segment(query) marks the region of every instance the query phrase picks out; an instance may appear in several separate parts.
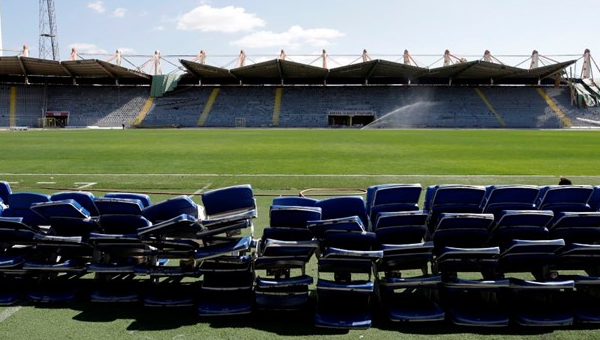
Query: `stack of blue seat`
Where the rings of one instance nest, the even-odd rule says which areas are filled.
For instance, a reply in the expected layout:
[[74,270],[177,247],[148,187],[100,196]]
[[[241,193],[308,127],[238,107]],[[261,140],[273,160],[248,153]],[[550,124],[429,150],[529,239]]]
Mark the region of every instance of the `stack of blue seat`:
[[308,221],[308,227],[313,233],[319,243],[318,260],[318,278],[316,286],[317,302],[315,317],[315,325],[319,327],[346,329],[363,329],[368,328],[372,325],[371,308],[371,299],[375,290],[374,276],[375,270],[375,264],[383,255],[383,251],[375,249],[376,241],[376,234],[367,230],[368,221],[364,201],[361,196],[350,196],[346,197],[333,197],[320,200],[314,205],[322,210],[322,220]]
[[[203,247],[196,251],[195,260],[199,262],[199,271],[203,276],[200,299],[198,307],[198,313],[203,316],[246,314],[252,312],[254,278],[253,261],[251,253],[253,219],[257,217],[257,210],[256,203],[251,185],[238,185],[214,190],[202,193],[202,202],[207,217],[199,221],[203,230],[197,235]],[[246,228],[251,229],[250,235],[243,236],[241,231]]]
[[[307,222],[321,219],[321,208],[313,206],[281,205],[271,205],[269,212],[269,225],[264,232],[256,247],[256,257],[254,261],[254,268],[257,273],[255,288],[255,304],[257,308],[271,310],[294,310],[306,308],[309,298],[309,287],[313,282],[313,277],[306,274],[306,265],[318,248],[318,243],[316,239],[307,227]],[[287,203],[297,203],[288,199]],[[277,203],[286,203],[284,199]]]
[[[201,316],[248,314],[255,310],[314,310],[315,326],[342,329],[364,329],[373,326],[373,307],[379,307],[386,319],[395,322],[430,322],[446,320],[462,326],[503,327],[513,324],[537,327],[561,327],[577,324],[600,324],[600,186],[470,185],[449,184],[428,186],[421,206],[421,184],[385,184],[368,187],[365,196],[337,196],[320,199],[304,197],[275,197],[270,205],[268,223],[259,239],[253,239],[253,221],[257,216],[256,200],[251,185],[237,185],[204,192],[199,204],[187,196],[178,196],[153,204],[148,195],[133,193],[109,193],[99,198],[88,192],[66,191],[48,195],[31,192],[13,192],[7,181],[0,184],[0,305],[12,305],[25,298],[37,303],[64,302],[80,298],[98,303],[141,303],[149,307],[194,307]],[[316,276],[306,271],[310,261],[316,261]]]

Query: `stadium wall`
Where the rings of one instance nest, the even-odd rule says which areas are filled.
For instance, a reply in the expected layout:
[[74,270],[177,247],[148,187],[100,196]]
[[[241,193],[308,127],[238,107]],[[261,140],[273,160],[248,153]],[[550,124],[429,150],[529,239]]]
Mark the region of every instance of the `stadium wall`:
[[0,128],[14,125],[38,127],[46,111],[69,111],[68,127],[84,127],[88,126],[111,127],[132,126],[137,119],[141,122],[136,126],[149,128],[166,127],[251,127],[316,128],[339,127],[330,116],[367,114],[373,116],[368,125],[363,120],[343,126],[378,128],[555,128],[593,126],[600,116],[600,108],[581,109],[571,105],[569,87],[501,86],[468,87],[464,86],[222,86],[183,86],[150,101],[150,86],[99,86],[27,85],[0,84]]

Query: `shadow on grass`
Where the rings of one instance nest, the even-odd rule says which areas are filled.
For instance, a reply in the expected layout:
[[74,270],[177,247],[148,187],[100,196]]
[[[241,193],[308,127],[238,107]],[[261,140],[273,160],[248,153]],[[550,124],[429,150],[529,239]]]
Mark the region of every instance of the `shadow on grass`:
[[[304,310],[293,312],[277,312],[255,311],[247,315],[217,316],[205,317],[198,316],[196,307],[176,308],[155,308],[143,307],[140,303],[113,304],[93,303],[85,301],[79,301],[70,303],[46,304],[33,304],[34,308],[47,309],[72,309],[80,312],[72,318],[79,322],[100,323],[108,323],[120,320],[132,320],[125,330],[132,331],[160,331],[177,329],[182,327],[195,326],[202,328],[227,329],[253,329],[266,332],[280,336],[320,336],[349,334],[348,330],[327,329],[314,326],[314,304],[312,303]],[[372,311],[373,323],[372,328],[387,332],[396,332],[400,335],[422,335],[429,336],[466,333],[482,336],[552,336],[553,332],[563,329],[574,330],[593,330],[598,329],[598,325],[576,325],[564,328],[560,327],[524,327],[512,324],[508,327],[498,328],[475,327],[457,326],[448,321],[417,323],[390,322],[380,309],[375,307]],[[32,305],[27,302],[21,305]]]

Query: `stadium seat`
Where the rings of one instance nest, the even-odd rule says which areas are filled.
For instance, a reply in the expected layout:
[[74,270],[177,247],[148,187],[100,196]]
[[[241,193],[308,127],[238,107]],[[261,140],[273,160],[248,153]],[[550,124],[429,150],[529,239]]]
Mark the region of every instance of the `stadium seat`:
[[547,268],[555,264],[557,252],[564,247],[565,243],[563,239],[551,239],[549,231],[547,227],[554,217],[553,212],[549,210],[505,210],[500,213],[500,217],[493,230],[490,240],[490,245],[499,247],[501,251],[496,269],[497,277],[506,278],[507,274],[524,273],[531,273],[535,279],[524,279],[520,277],[508,277],[510,283],[509,287],[500,298],[506,310],[512,317],[515,322],[523,326],[530,326],[541,327],[548,326],[555,327],[569,325],[573,323],[573,317],[558,306],[555,301],[565,292],[573,289],[574,285],[573,280],[557,280],[548,275]]
[[558,280],[573,280],[575,285],[575,291],[567,296],[565,304],[577,323],[591,323],[596,324],[600,323],[600,275],[600,212],[563,212],[557,214],[550,228],[552,237],[565,239],[565,247],[558,251],[556,261],[549,271],[556,274]]
[[[442,277],[440,296],[441,302],[451,321],[458,325],[484,327],[504,327],[509,325],[509,319],[497,302],[496,297],[501,288],[508,288],[509,280],[497,279],[493,276],[500,252],[499,247],[486,246],[495,217],[491,214],[457,213],[441,213],[432,238],[434,246],[434,273],[440,273]],[[464,273],[480,273],[482,277],[475,279],[471,276],[463,276]]]
[[315,325],[319,327],[343,329],[365,329],[372,326],[370,299],[374,291],[374,263],[383,256],[383,250],[373,250],[376,243],[376,235],[371,232],[367,232],[361,219],[357,216],[349,216],[323,220],[309,221],[307,225],[319,242],[318,277],[316,288],[317,292],[317,307],[315,315]]
[[199,220],[203,231],[198,234],[204,246],[196,251],[195,258],[200,264],[198,270],[203,276],[198,307],[198,315],[205,316],[247,314],[252,312],[254,275],[250,249],[252,241],[252,236],[241,236],[242,229],[250,228],[250,234],[253,228],[251,220],[257,217],[256,203],[252,189],[250,185],[238,185],[211,190],[202,194],[202,202],[207,218]]
[[90,233],[89,242],[94,248],[94,255],[91,262],[87,267],[87,271],[94,274],[94,288],[90,296],[91,302],[136,302],[140,300],[142,287],[140,280],[136,280],[135,267],[147,263],[149,252],[149,246],[141,241],[138,234],[138,230],[150,226],[151,222],[139,215],[131,215],[115,214],[105,215],[101,214],[99,221],[101,232]]
[[143,211],[144,207],[143,203],[138,199],[117,198],[97,197],[94,202],[99,212],[99,216],[106,215],[137,215],[141,216]]
[[485,186],[465,185],[444,184],[442,185],[429,186],[426,191],[424,202],[424,210],[429,212],[428,228],[429,234],[427,238],[428,240],[434,232],[437,225],[440,214],[445,213],[482,213],[483,209],[482,205],[486,192]]
[[593,211],[588,203],[589,199],[591,198],[594,190],[592,186],[588,185],[550,185],[541,188],[536,204],[537,209],[542,210],[551,210],[556,213],[565,211],[578,212]]
[[377,185],[367,188],[366,199],[366,208],[370,223],[373,224],[377,218],[377,214],[380,212],[404,211],[419,210],[419,201],[422,190],[422,186],[419,184],[385,184],[381,185]]
[[49,220],[32,211],[31,207],[35,204],[50,201],[50,197],[47,195],[29,192],[22,192],[18,193],[12,193],[9,195],[8,202],[12,200],[12,204],[2,212],[2,217],[19,217],[23,218],[22,223],[34,227],[46,226],[50,225]]
[[315,206],[318,200],[313,198],[297,196],[283,196],[281,197],[277,197],[272,200],[272,205],[283,206],[306,206],[310,207]]
[[36,288],[29,292],[27,296],[33,302],[65,302],[75,299],[81,287],[79,280],[87,271],[87,266],[90,262],[95,250],[89,242],[90,233],[101,231],[99,225],[78,202],[72,199],[65,200],[34,204],[32,209],[50,220],[50,227],[46,235],[36,235],[35,240],[39,251],[36,258],[26,262],[22,267],[28,271],[39,277]]
[[486,187],[486,195],[483,202],[483,213],[491,213],[497,215],[504,210],[531,210],[535,209],[535,201],[538,196],[540,189],[538,186],[530,185],[491,185]]
[[147,207],[143,209],[142,216],[143,216],[153,223],[169,220],[182,214],[193,216],[195,218],[202,218],[204,214],[202,208],[192,201],[190,197],[186,196],[179,196],[177,197],[171,198]]
[[[445,319],[445,312],[436,302],[437,288],[441,280],[440,275],[430,274],[429,267],[433,258],[433,242],[424,242],[424,238],[427,232],[426,224],[428,215],[426,211],[402,211],[400,212],[382,212],[378,214],[373,229],[377,237],[376,248],[383,251],[383,258],[377,263],[376,268],[379,300],[390,320],[398,322],[415,321],[440,321]],[[420,270],[420,275],[413,274],[412,270]]]
[[0,217],[0,238],[2,246],[0,248],[0,288],[0,306],[16,304],[25,295],[25,286],[27,286],[30,278],[27,273],[23,268],[24,263],[36,257],[36,244],[35,240],[39,234],[43,234],[45,232],[38,227],[25,224],[22,217]]
[[336,197],[326,198],[316,202],[315,206],[322,209],[322,219],[326,220],[331,219],[342,218],[352,216],[357,216],[361,221],[364,226],[368,226],[369,221],[367,215],[364,199],[360,196],[340,196]]
[[550,238],[548,229],[554,217],[554,213],[549,210],[503,210],[497,216],[491,230],[491,241],[499,246],[504,246],[509,244],[515,239],[541,240]]
[[107,193],[103,196],[106,198],[115,198],[128,199],[139,200],[144,208],[146,208],[153,204],[152,203],[150,198],[149,195],[145,194],[137,193],[124,193],[121,192],[117,193]]
[[258,241],[254,263],[255,272],[264,273],[264,277],[257,274],[255,281],[255,304],[258,309],[283,310],[290,310],[299,309],[307,305],[309,294],[309,285],[313,283],[313,278],[306,274],[306,265],[318,247],[318,242],[307,228],[307,221],[321,220],[321,209],[316,207],[294,206],[282,206],[272,205],[269,212],[270,216],[269,227],[265,228],[262,238]]
[[95,196],[89,192],[69,191],[67,192],[61,192],[53,194],[50,197],[52,201],[60,201],[70,199],[74,200],[87,210],[91,217],[99,217],[99,212],[95,204]]
[[[169,219],[136,229],[141,242],[146,245],[148,250],[143,253],[148,258],[145,262],[135,266],[134,270],[137,275],[149,276],[151,286],[144,299],[144,305],[150,307],[190,307],[196,304],[197,287],[198,282],[194,280],[183,280],[187,278],[196,278],[200,276],[195,263],[196,251],[202,246],[202,242],[197,238],[197,233],[202,229],[196,217],[192,215],[182,214]],[[158,259],[179,261],[179,265],[167,266]]]

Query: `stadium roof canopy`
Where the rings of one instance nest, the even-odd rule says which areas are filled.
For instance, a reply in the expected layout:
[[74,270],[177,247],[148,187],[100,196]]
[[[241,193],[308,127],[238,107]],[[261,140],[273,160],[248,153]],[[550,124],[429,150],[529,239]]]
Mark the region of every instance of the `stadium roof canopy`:
[[[230,85],[250,84],[255,85],[296,85],[300,84],[313,85],[333,84],[337,85],[392,84],[456,85],[507,84],[554,84],[556,74],[562,75],[565,68],[575,63],[575,60],[562,62],[531,69],[526,69],[479,60],[456,63],[448,66],[433,68],[425,68],[379,59],[328,69],[282,59],[276,59],[231,69],[222,68],[185,60],[179,60],[186,71],[179,84]],[[140,84],[151,85],[152,75],[94,59],[74,60],[61,62],[27,57],[0,57],[0,82],[71,84]]]
[[137,71],[132,70],[106,62],[98,60],[91,60],[57,61],[27,57],[11,56],[9,57],[0,57],[0,80],[6,82],[73,84],[73,82],[80,84],[151,84],[151,76]]
[[448,66],[429,69],[378,59],[335,68],[329,69],[278,59],[263,62],[230,70],[183,60],[181,62],[188,72],[188,81],[190,76],[197,79],[200,83],[209,85],[224,84],[338,84],[342,85],[363,84],[441,84],[445,85],[450,84],[524,84],[555,83],[555,74],[561,75],[565,68],[575,63],[575,60],[563,62],[531,69],[524,69],[480,60],[458,63]]

